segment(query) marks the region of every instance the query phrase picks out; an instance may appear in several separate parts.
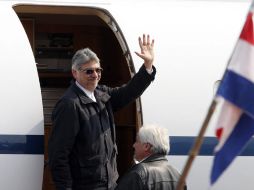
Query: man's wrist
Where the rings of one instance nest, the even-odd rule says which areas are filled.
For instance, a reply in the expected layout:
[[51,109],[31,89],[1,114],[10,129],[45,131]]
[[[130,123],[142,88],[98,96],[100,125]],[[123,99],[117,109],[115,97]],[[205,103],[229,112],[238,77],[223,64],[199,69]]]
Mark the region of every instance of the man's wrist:
[[152,74],[153,72],[153,68],[150,69],[146,68],[146,70],[148,74]]

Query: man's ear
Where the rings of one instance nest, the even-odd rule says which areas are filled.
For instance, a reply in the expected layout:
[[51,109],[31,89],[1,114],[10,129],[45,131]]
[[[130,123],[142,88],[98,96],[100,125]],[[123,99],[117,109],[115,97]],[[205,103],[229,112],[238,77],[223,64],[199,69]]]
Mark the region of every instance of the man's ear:
[[77,78],[76,75],[77,77],[77,72],[79,72],[73,69],[72,70],[72,74],[75,79]]
[[148,143],[145,143],[144,145],[146,153],[147,152],[151,152],[151,149],[152,145]]

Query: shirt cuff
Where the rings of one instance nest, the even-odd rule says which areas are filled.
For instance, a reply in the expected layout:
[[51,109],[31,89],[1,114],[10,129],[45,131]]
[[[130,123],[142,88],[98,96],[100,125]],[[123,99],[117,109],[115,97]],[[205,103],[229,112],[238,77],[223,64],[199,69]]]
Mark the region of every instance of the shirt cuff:
[[149,69],[146,69],[146,70],[148,74],[152,74],[153,72],[153,68]]

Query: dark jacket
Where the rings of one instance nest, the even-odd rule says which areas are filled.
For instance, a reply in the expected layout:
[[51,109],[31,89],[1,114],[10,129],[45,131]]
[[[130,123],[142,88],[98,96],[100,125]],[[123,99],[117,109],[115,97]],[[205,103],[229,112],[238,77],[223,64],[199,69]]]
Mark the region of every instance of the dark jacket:
[[116,185],[116,181],[118,177],[116,162],[117,149],[116,142],[116,138],[113,112],[121,108],[129,103],[139,97],[154,79],[155,73],[155,67],[153,74],[149,75],[143,65],[137,74],[124,86],[116,88],[110,88],[106,86],[98,86],[94,92],[96,103],[87,97],[84,92],[73,83],[68,89],[56,105],[52,115],[53,126],[51,135],[48,143],[49,149],[49,164],[54,182],[56,186],[57,190],[60,190],[72,187],[72,189],[78,190],[101,189],[109,189]]
[[[164,155],[153,155],[138,164],[135,165],[120,179],[118,184],[115,190],[175,190],[176,188],[177,183],[180,177],[180,176],[179,172],[170,165],[169,165],[168,161]],[[187,187],[184,188],[187,189]]]

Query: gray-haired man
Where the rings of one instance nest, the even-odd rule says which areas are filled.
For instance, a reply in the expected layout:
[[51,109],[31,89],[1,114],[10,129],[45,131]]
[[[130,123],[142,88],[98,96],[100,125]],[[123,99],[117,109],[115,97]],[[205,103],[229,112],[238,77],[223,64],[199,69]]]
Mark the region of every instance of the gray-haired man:
[[154,55],[153,51],[154,41],[150,41],[150,37],[143,35],[143,39],[139,38],[139,44],[141,49],[141,53],[135,53],[144,60],[144,64],[137,73],[126,85],[116,88],[112,88],[98,85],[102,74],[102,69],[97,55],[88,48],[82,49],[77,51],[72,60],[72,73],[75,81],[67,90],[63,96],[56,105],[52,115],[53,127],[49,142],[49,163],[53,179],[57,190],[64,190],[68,189],[79,190],[110,190],[115,188],[118,175],[116,163],[116,152],[117,152],[113,111],[117,110],[138,98],[154,79],[156,70],[153,66]]
[[[154,125],[149,125],[141,127],[136,137],[136,141],[133,146],[135,150],[134,157],[139,163],[133,166],[120,180],[115,190],[175,190],[178,181],[180,177],[179,172],[171,166],[165,156],[169,153],[170,148],[169,141],[169,135],[167,129]],[[185,185],[184,190],[188,189]]]

